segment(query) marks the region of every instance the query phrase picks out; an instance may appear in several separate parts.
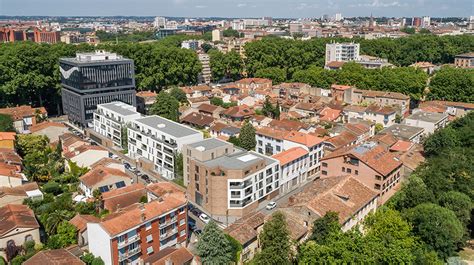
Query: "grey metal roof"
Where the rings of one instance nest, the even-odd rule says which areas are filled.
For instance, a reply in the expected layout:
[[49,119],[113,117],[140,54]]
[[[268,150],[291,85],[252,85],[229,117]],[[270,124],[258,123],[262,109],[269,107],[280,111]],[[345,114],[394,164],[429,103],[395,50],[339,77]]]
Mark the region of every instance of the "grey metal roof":
[[379,133],[384,134],[389,134],[393,135],[398,138],[400,138],[404,140],[410,140],[415,136],[423,132],[424,130],[423,128],[419,127],[411,126],[403,124],[395,124],[391,126],[387,128],[386,128]]
[[432,123],[436,123],[446,118],[447,118],[448,115],[443,113],[437,113],[429,112],[419,111],[414,113],[405,119],[419,120]]
[[219,147],[232,145],[230,143],[220,140],[216,138],[209,138],[201,141],[190,144],[189,146],[193,148],[202,147],[206,150],[211,150]]
[[127,104],[122,102],[109,102],[111,103],[101,104],[102,108],[103,107],[110,110],[120,114],[124,116],[133,115],[137,114],[139,112],[133,111],[132,111],[126,107],[128,107],[131,106]]
[[149,116],[142,118],[136,120],[137,123],[141,123],[168,134],[178,138],[184,137],[195,134],[200,134],[200,132],[189,127],[172,121],[156,115],[152,115],[154,116]]
[[227,155],[211,160],[204,162],[207,167],[221,167],[226,169],[235,170],[240,170],[248,168],[248,167],[260,162],[265,161],[266,165],[277,162],[276,160],[266,156],[259,154],[255,152],[250,152],[240,149],[235,148],[238,150],[232,154]]

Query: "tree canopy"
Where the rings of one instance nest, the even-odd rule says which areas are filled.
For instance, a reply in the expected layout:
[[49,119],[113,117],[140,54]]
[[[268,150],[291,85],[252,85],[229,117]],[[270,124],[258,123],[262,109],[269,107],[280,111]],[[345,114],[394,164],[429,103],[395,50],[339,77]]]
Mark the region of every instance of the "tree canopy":
[[179,117],[179,101],[171,95],[164,91],[162,91],[157,95],[155,103],[151,106],[150,110],[150,114],[153,115],[158,115],[164,118],[174,121],[178,121]]
[[225,235],[218,227],[215,222],[211,221],[204,227],[204,229],[202,233],[199,238],[196,248],[198,257],[201,257],[202,264],[228,264],[235,259],[233,248],[231,244]]

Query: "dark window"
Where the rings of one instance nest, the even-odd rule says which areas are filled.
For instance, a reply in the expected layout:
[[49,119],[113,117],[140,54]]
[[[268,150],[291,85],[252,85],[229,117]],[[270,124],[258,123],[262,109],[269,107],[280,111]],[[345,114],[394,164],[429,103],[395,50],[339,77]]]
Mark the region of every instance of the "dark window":
[[358,170],[355,170],[355,175],[358,175],[359,171],[358,173]]
[[323,167],[327,167],[328,166],[327,163],[323,162],[322,165]]
[[327,171],[324,171],[323,169],[322,174],[323,175],[327,175]]
[[109,191],[109,188],[106,186],[101,186],[103,187],[99,187],[99,191],[102,193]]
[[115,184],[117,188],[121,188],[126,186],[124,181],[119,181],[121,182],[118,182]]

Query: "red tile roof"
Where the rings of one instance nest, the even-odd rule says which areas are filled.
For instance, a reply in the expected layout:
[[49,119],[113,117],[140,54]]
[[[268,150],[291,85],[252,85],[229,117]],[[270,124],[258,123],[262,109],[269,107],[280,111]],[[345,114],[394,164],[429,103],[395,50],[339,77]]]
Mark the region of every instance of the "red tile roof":
[[0,218],[1,222],[0,229],[0,236],[3,236],[14,229],[21,228],[39,228],[39,225],[35,217],[34,213],[29,207],[25,205],[20,205],[10,204],[0,208]]
[[9,140],[14,141],[15,139],[16,133],[14,132],[0,132],[0,141],[5,140]]
[[288,133],[289,132],[285,131],[274,129],[270,127],[262,127],[258,129],[257,128],[256,134],[265,136],[270,137],[276,139],[283,140]]
[[276,159],[280,161],[280,165],[283,166],[304,156],[308,154],[308,151],[300,147],[294,147],[279,153],[272,156],[272,158]]
[[203,126],[201,127],[207,126],[213,123],[214,122],[214,118],[210,116],[201,114],[201,113],[192,112],[181,119],[181,122],[184,123],[188,123],[195,126]]
[[222,113],[224,115],[236,118],[242,118],[249,117],[255,114],[254,110],[248,106],[244,104],[245,105],[231,107],[226,110]]
[[265,220],[265,216],[262,212],[257,212],[243,217],[232,224],[225,229],[224,228],[224,232],[228,234],[238,241],[243,245],[257,239],[258,234],[257,229],[263,225]]
[[291,132],[285,135],[284,139],[288,141],[290,141],[304,145],[309,148],[310,148],[323,142],[323,139],[314,135],[306,133],[304,133],[296,131],[291,131]]
[[83,182],[86,186],[90,187],[95,185],[100,182],[112,176],[119,176],[125,178],[131,178],[129,175],[118,169],[103,167],[105,166],[98,166],[94,168],[93,168],[88,172],[79,178],[81,182]]
[[411,147],[415,144],[413,143],[408,141],[398,140],[395,144],[390,147],[390,151],[396,151],[405,152],[411,149]]
[[139,97],[156,97],[157,95],[157,93],[150,91],[140,91],[136,93],[136,96]]
[[55,127],[66,128],[66,126],[62,123],[53,122],[49,121],[45,121],[47,122],[38,123],[30,127],[30,132],[33,133],[44,129],[50,127]]
[[330,87],[333,89],[338,90],[346,90],[352,88],[352,86],[344,85],[340,85],[334,84]]
[[272,80],[264,78],[246,78],[239,80],[234,83],[238,83],[245,84],[256,83],[271,83],[272,81]]
[[181,265],[190,264],[194,257],[192,253],[188,249],[184,247],[168,247],[144,259],[144,263],[154,265]]
[[117,209],[127,207],[136,203],[140,202],[140,199],[144,196],[146,196],[146,190],[144,185],[140,183],[135,183],[124,187],[112,190],[102,193],[102,199],[104,204],[104,208],[114,213]]
[[325,107],[324,109],[320,111],[319,116],[320,114],[320,120],[323,121],[334,121],[339,118],[340,115],[342,111],[340,110],[334,109],[328,108],[330,107]]
[[49,265],[61,265],[65,264],[70,265],[85,265],[85,263],[79,258],[75,256],[67,250],[63,249],[54,249],[52,250],[44,250],[37,253],[22,264],[27,265],[36,265],[40,264]]
[[100,221],[100,219],[92,215],[90,215],[76,214],[70,221],[69,219],[69,223],[73,225],[77,228],[79,232],[84,232],[87,228],[87,223],[99,223]]
[[22,119],[26,117],[31,117],[36,115],[37,110],[44,115],[48,113],[44,107],[37,108],[33,108],[30,106],[23,105],[25,106],[12,107],[10,108],[4,108],[0,109],[0,114],[5,114],[11,116],[13,120],[17,121]]
[[74,151],[68,152],[64,154],[64,157],[68,159],[78,156],[78,155],[91,150],[101,151],[105,151],[107,150],[102,147],[93,145],[84,144],[74,149]]

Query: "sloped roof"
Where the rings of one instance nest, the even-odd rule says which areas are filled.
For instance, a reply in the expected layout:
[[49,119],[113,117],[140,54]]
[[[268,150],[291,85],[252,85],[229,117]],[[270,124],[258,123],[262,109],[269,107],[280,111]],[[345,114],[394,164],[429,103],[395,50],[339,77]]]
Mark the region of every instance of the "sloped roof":
[[0,208],[0,236],[3,236],[12,230],[18,228],[39,228],[39,225],[35,217],[34,213],[29,207],[25,205],[20,205],[10,204]]
[[43,107],[37,108],[33,108],[30,106],[25,105],[23,106],[4,108],[0,109],[0,114],[5,114],[11,116],[14,121],[17,121],[27,117],[35,116],[38,109],[41,114],[47,114],[47,110]]
[[75,256],[70,252],[64,249],[54,249],[52,250],[44,250],[37,253],[22,264],[27,265],[36,265],[40,264],[49,265],[61,265],[65,264],[72,265],[85,265],[85,263],[79,258]]
[[79,232],[84,232],[87,228],[87,223],[99,223],[100,221],[100,219],[92,215],[90,215],[76,214],[70,221],[69,219],[69,223],[73,225],[77,228]]
[[104,203],[104,208],[112,212],[116,211],[118,208],[127,207],[136,203],[139,202],[142,197],[146,195],[146,190],[144,185],[140,183],[134,183],[134,184],[102,193],[102,199]]
[[122,171],[118,169],[110,168],[102,166],[98,166],[94,168],[93,168],[88,172],[79,178],[81,182],[83,182],[86,186],[90,187],[95,185],[100,182],[112,176],[119,176],[125,178],[130,178],[130,176]]
[[45,122],[38,123],[30,127],[30,132],[32,133],[45,129],[49,127],[55,127],[64,128],[68,128],[62,123],[53,122],[49,121],[45,121]]
[[292,131],[288,133],[284,136],[284,140],[290,141],[304,145],[309,148],[319,144],[323,142],[323,139],[314,135],[306,133],[296,131]]
[[16,133],[14,132],[0,132],[0,141],[5,140],[9,140],[14,141],[15,139]]
[[276,159],[280,161],[280,165],[283,166],[304,156],[308,154],[308,151],[300,147],[294,147],[279,153],[272,156],[272,158]]
[[214,122],[214,118],[210,116],[201,114],[202,113],[191,112],[193,113],[190,113],[181,119],[181,122],[185,122],[193,125],[200,126],[204,126],[209,125]]

